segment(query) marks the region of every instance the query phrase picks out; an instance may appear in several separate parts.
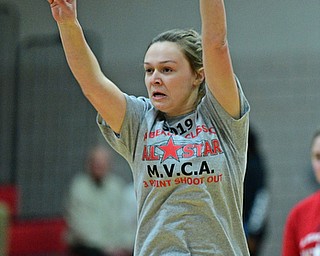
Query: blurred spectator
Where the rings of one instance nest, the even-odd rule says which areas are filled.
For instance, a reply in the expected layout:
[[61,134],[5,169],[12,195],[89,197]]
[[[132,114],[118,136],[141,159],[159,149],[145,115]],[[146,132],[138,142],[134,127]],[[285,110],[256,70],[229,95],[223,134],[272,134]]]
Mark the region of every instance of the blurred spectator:
[[254,256],[258,255],[264,238],[266,233],[269,198],[269,194],[266,185],[266,170],[264,162],[259,149],[258,139],[256,134],[252,127],[250,127],[248,145],[248,154],[247,167],[244,186],[244,225],[248,243],[249,249],[251,256]]
[[[288,215],[284,231],[282,254],[284,256],[297,256],[301,255],[320,256],[320,189],[298,203],[293,207]],[[311,145],[311,160],[313,169],[317,182],[320,183],[320,130],[318,130],[313,137]]]
[[[111,169],[111,160],[110,153],[103,146],[98,146],[90,150],[87,161],[87,171],[75,176],[72,182],[67,202],[66,219],[68,226],[68,242],[71,255],[82,256],[127,256],[132,255],[135,232],[136,207],[133,189],[129,186],[118,176],[114,175]],[[127,205],[129,199],[131,204]]]

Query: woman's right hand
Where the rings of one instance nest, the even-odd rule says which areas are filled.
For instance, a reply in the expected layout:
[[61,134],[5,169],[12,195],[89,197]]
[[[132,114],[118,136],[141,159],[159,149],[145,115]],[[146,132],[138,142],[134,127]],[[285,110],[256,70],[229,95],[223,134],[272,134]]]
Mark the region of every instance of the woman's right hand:
[[47,0],[50,5],[53,18],[54,18],[57,23],[62,24],[70,22],[74,22],[77,18],[76,1],[77,0]]

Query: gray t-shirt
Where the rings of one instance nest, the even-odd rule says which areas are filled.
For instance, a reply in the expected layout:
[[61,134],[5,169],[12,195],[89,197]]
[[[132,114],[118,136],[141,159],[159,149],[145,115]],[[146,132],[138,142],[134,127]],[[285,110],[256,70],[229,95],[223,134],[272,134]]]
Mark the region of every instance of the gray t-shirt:
[[142,97],[126,96],[127,104],[127,110],[120,134],[115,134],[99,115],[97,119],[100,128],[105,138],[114,149],[126,159],[132,169],[138,208],[138,226],[135,247],[135,255],[141,256],[220,255],[236,256],[249,255],[242,223],[243,191],[243,182],[245,174],[248,129],[249,125],[249,105],[238,82],[241,105],[241,117],[236,120],[226,113],[216,100],[209,90],[193,112],[174,118],[169,118],[154,108],[149,99]]

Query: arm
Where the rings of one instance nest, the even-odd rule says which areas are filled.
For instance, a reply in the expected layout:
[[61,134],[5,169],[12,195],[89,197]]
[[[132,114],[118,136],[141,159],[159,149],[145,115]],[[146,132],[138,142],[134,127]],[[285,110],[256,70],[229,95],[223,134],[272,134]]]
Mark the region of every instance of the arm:
[[203,54],[203,58],[206,82],[210,90],[224,109],[234,118],[240,118],[240,105],[239,94],[235,79],[230,55],[227,40],[227,32],[225,8],[223,0],[200,0],[200,9],[202,25]]
[[115,84],[105,77],[101,70],[100,66],[97,60],[86,41],[83,31],[77,19],[76,0],[48,0],[51,7],[52,14],[58,26],[68,64],[72,72],[79,84],[84,94],[91,103],[115,132],[120,132],[121,126],[125,115],[126,107],[126,103],[125,96]]

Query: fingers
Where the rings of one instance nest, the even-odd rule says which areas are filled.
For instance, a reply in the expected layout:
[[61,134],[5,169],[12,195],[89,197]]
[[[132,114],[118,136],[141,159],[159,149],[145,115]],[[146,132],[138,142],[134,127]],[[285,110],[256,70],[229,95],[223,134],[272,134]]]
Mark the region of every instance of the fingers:
[[47,0],[48,3],[52,5],[53,4],[62,4],[67,2],[68,3],[72,1],[68,0],[61,0],[63,1],[59,0]]
[[49,4],[50,2],[51,7],[58,6],[62,7],[63,8],[74,9],[74,8],[76,4],[76,0],[48,0]]
[[70,7],[73,7],[74,9],[75,1],[76,0],[48,0],[46,1],[50,4],[51,8],[54,8],[58,6],[58,7],[70,9]]
[[57,5],[57,1],[55,0],[47,0],[51,7],[55,7]]

